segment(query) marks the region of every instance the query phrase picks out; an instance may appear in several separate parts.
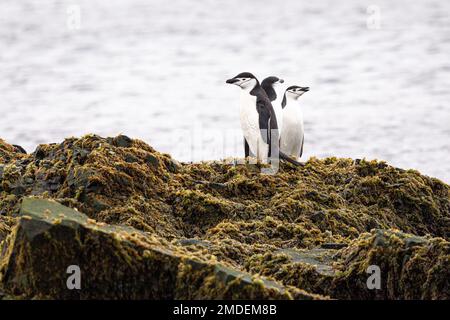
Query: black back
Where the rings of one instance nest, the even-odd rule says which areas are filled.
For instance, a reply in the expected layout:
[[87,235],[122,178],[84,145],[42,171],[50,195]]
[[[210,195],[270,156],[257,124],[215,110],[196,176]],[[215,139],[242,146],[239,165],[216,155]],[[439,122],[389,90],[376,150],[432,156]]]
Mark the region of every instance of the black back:
[[[259,130],[266,130],[261,132],[263,141],[269,145],[269,157],[272,157],[271,142],[273,138],[275,141],[279,141],[279,135],[278,130],[273,132],[271,131],[278,128],[277,119],[272,105],[270,100],[265,91],[257,81],[256,85],[250,92],[251,95],[256,96],[257,100],[256,102],[256,106],[259,116]],[[278,150],[275,151],[278,152]]]
[[270,101],[274,101],[277,99],[277,95],[275,89],[273,88],[273,84],[281,79],[278,79],[280,78],[273,76],[271,76],[266,78],[262,81],[261,86],[263,88],[267,95]]

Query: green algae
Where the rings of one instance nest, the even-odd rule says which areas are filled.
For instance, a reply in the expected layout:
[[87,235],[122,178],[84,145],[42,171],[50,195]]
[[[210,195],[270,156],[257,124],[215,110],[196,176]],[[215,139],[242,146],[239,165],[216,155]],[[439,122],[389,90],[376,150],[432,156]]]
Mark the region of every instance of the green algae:
[[[419,237],[393,230],[374,230],[369,233],[364,233],[345,248],[338,251],[334,250],[318,249],[294,252],[281,251],[252,256],[246,263],[246,268],[251,272],[281,280],[284,284],[302,288],[308,291],[330,296],[339,299],[443,299],[448,300],[450,296],[449,286],[450,272],[450,243],[442,238]],[[367,269],[373,265],[380,267],[382,284],[380,290],[368,290],[366,283],[368,276]]]
[[[263,275],[275,279],[284,285],[334,298],[390,298],[410,298],[439,299],[448,297],[448,245],[450,230],[450,187],[444,183],[411,170],[403,170],[378,161],[331,158],[324,159],[310,158],[302,168],[282,163],[277,175],[261,175],[259,166],[242,164],[236,165],[219,162],[180,164],[168,155],[160,153],[141,141],[121,136],[110,138],[89,135],[79,139],[70,138],[59,144],[42,145],[31,155],[16,154],[13,147],[0,140],[0,214],[9,217],[17,216],[23,198],[29,196],[54,200],[69,207],[74,208],[101,223],[129,226],[135,228],[183,250],[183,254],[206,255],[213,260],[254,276]],[[374,228],[387,233],[403,232],[405,240],[417,236],[432,239],[424,247],[433,246],[433,251],[413,252],[415,257],[405,270],[386,264],[385,270],[395,279],[385,282],[383,292],[368,291],[364,285],[367,275],[363,270],[371,260],[365,256],[378,256],[378,247],[371,246]],[[402,243],[387,241],[391,249],[383,252],[385,259],[404,259]],[[348,247],[338,250],[334,249],[318,250],[321,246],[330,243]],[[0,238],[13,230],[0,221]],[[184,239],[193,239],[204,245],[182,245]],[[361,254],[357,260],[344,263],[357,252]],[[398,272],[407,274],[410,280],[397,276]],[[200,297],[209,297],[206,290]],[[306,259],[294,259],[296,255]]]
[[[351,243],[349,247],[340,251],[336,259],[336,269],[341,271],[330,287],[330,291],[337,297],[347,299],[355,298],[376,299],[450,299],[450,242],[441,238],[413,236],[396,230],[372,230],[372,233],[365,233]],[[378,265],[381,270],[383,284],[381,290],[365,290],[363,285],[354,285],[364,283],[367,278],[366,270],[371,265]],[[355,290],[351,292],[342,289],[353,285]]]
[[[21,208],[21,219],[2,245],[0,269],[1,281],[7,291],[24,298],[33,297],[56,299],[195,299],[203,298],[228,299],[315,299],[320,297],[293,287],[286,287],[277,282],[243,272],[218,262],[211,255],[188,251],[164,240],[130,227],[111,225],[97,222],[81,213],[50,200],[25,198]],[[64,269],[72,264],[79,265],[82,271],[81,290],[67,290]],[[52,261],[46,261],[42,257],[53,257]]]

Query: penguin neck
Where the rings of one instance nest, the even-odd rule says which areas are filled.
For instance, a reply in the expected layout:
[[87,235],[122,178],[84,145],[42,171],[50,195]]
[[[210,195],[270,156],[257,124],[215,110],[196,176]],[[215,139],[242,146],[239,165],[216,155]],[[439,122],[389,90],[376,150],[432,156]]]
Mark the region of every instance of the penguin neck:
[[244,94],[252,94],[260,85],[258,81],[259,80],[253,79],[248,82],[248,83],[245,87],[241,87],[242,91],[240,91]]
[[288,95],[285,93],[283,97],[283,99],[281,105],[284,110],[288,104],[290,105],[297,104],[298,102],[299,96],[297,96],[297,97],[290,94]]
[[267,95],[271,102],[275,101],[277,98],[276,90],[274,89],[273,85],[269,85],[265,86],[264,85],[263,83],[262,87],[265,91]]

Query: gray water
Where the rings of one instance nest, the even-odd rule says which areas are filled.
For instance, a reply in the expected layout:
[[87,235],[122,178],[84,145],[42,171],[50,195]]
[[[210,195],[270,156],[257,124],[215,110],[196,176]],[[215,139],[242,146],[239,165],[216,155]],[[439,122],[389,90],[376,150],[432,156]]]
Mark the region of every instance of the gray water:
[[[0,6],[0,137],[32,151],[39,143],[60,142],[64,138],[93,132],[104,136],[122,133],[141,139],[183,161],[216,159],[243,155],[238,116],[238,89],[225,84],[225,80],[242,71],[251,71],[261,78],[271,74],[283,77],[287,84],[310,86],[312,90],[302,97],[306,135],[304,158],[334,156],[385,160],[396,166],[417,169],[426,174],[450,182],[450,2],[437,0],[419,1],[369,1],[359,0],[277,1],[237,0],[217,1],[77,0],[67,1],[45,0],[2,0]],[[379,20],[368,6],[376,6]]]

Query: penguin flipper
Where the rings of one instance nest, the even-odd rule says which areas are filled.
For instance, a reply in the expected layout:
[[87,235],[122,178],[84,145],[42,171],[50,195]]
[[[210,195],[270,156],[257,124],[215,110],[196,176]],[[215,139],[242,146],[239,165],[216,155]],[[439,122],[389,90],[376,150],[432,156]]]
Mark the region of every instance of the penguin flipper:
[[267,102],[261,101],[263,100],[258,100],[257,103],[257,109],[259,116],[259,127],[263,141],[267,144],[270,144],[270,135],[269,124],[271,116],[269,111],[266,106]]

